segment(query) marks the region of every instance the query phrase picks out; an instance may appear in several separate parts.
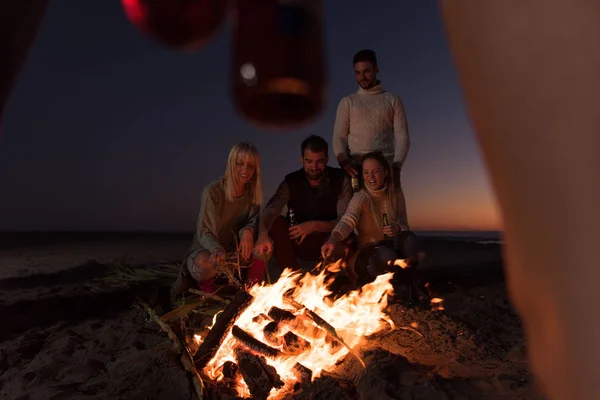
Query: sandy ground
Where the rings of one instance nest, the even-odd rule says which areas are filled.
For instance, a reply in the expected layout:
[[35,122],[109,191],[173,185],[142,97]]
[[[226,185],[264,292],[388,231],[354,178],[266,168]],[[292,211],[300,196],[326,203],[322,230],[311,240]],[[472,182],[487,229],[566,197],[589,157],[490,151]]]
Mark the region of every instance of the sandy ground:
[[[26,245],[13,243],[0,249],[0,314],[3,320],[0,332],[0,399],[195,399],[194,390],[172,349],[170,341],[135,303],[142,298],[163,313],[169,309],[169,288],[152,282],[97,292],[93,285],[107,273],[106,263],[116,261],[141,266],[161,260],[177,260],[188,249],[188,239],[130,239]],[[391,304],[387,311],[398,326],[406,326],[415,321],[424,338],[405,330],[384,331],[366,339],[360,349],[368,367],[365,372],[354,358],[348,356],[339,364],[334,376],[324,376],[303,389],[296,397],[303,399],[331,399],[342,398],[365,399],[542,399],[528,371],[521,326],[508,301],[505,289],[498,246],[432,240],[424,244],[428,256],[423,265],[423,275],[431,284],[433,292],[444,298],[445,310],[436,312],[408,310],[399,304]]]

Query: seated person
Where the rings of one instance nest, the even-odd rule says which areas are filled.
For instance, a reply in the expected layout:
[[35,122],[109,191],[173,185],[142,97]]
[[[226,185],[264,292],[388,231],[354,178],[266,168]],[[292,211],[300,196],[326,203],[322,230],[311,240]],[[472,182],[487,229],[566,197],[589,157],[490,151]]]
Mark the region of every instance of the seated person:
[[[322,137],[311,135],[301,143],[301,158],[302,168],[287,175],[261,213],[257,243],[258,254],[273,254],[281,271],[286,268],[299,269],[298,260],[319,262],[321,254],[321,246],[337,223],[340,216],[344,213],[352,195],[350,179],[342,169],[328,166],[328,144]],[[295,214],[297,225],[291,226],[281,214],[285,206]]]
[[263,197],[262,191],[259,153],[253,144],[242,142],[234,146],[230,151],[224,176],[208,184],[202,192],[200,209],[192,245],[185,257],[174,291],[178,296],[190,287],[195,287],[210,293],[214,292],[214,279],[219,265],[225,261],[226,253],[237,250],[235,234],[239,236],[241,258],[250,264],[247,273],[247,279],[254,282],[261,280],[264,273],[265,266],[262,260],[252,258],[252,251],[254,247],[260,205]]
[[391,181],[391,167],[381,152],[372,152],[364,155],[362,162],[362,169],[364,184],[364,189],[354,194],[345,213],[332,231],[331,235],[322,247],[322,257],[329,257],[353,231],[357,229],[356,245],[358,249],[347,261],[348,274],[351,282],[362,284],[372,280],[376,276],[389,270],[389,262],[393,263],[398,258],[409,259],[408,263],[414,265],[418,260],[415,235],[409,231],[406,222],[405,213],[397,208],[404,203],[398,202],[396,190]]

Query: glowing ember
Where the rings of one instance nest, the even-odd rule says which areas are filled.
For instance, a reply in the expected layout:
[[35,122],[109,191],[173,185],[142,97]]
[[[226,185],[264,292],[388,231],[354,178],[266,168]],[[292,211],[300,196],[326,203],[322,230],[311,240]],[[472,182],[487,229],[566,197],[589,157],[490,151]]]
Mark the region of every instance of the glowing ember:
[[[354,349],[365,336],[371,335],[389,326],[394,327],[393,322],[383,311],[388,306],[388,295],[394,291],[390,281],[393,273],[378,276],[375,281],[332,301],[326,297],[332,294],[328,287],[334,279],[327,280],[327,272],[339,272],[339,264],[334,264],[317,275],[305,274],[286,269],[277,282],[271,285],[263,284],[254,286],[248,291],[254,298],[253,302],[235,321],[234,332],[238,338],[245,332],[272,349],[266,359],[266,363],[274,368],[285,385],[279,389],[273,388],[270,393],[270,399],[292,387],[298,380],[293,368],[298,368],[298,364],[312,371],[312,379],[316,378],[324,371],[331,371],[339,360],[349,353],[349,349],[331,338],[323,328],[323,323],[317,324],[310,318],[312,311],[333,327],[345,344]],[[237,363],[235,350],[240,344],[240,339],[236,339],[233,334],[229,332],[216,354],[209,362],[203,372],[213,380],[223,380],[224,363]],[[239,395],[244,397],[249,395],[249,388],[238,373],[236,382]],[[281,313],[282,309],[287,317],[277,322],[274,311]],[[295,338],[291,346],[288,338]]]
[[407,261],[402,259],[398,259],[394,261],[393,265],[396,266],[397,266],[403,269],[405,269],[410,265],[406,262]]

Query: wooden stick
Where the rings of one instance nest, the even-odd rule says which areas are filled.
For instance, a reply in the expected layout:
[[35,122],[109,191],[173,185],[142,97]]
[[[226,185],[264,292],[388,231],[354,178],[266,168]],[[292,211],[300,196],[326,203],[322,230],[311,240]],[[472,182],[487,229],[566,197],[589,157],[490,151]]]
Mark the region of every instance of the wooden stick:
[[229,304],[230,302],[220,296],[206,292],[196,289],[191,288],[187,290],[189,291],[188,292],[202,296],[207,297],[225,304]]
[[214,356],[237,319],[250,305],[255,297],[244,291],[239,291],[232,299],[230,303],[225,308],[223,312],[217,319],[214,325],[200,346],[194,358],[197,369],[202,370]]
[[260,354],[271,358],[275,358],[281,354],[280,351],[272,347],[271,347],[257,339],[247,332],[242,329],[239,326],[235,325],[232,328],[232,334],[237,340],[240,343],[245,347],[252,352]]
[[154,310],[147,305],[143,304],[150,317],[168,336],[172,341],[174,351],[179,355],[184,368],[191,376],[194,387],[199,400],[203,400],[204,385],[200,376],[187,349],[187,346],[183,345],[180,340],[170,326],[161,320]]
[[268,264],[267,257],[265,253],[263,253],[263,258],[265,266],[265,270],[267,278],[267,282],[268,284],[272,284],[272,283],[269,270]]

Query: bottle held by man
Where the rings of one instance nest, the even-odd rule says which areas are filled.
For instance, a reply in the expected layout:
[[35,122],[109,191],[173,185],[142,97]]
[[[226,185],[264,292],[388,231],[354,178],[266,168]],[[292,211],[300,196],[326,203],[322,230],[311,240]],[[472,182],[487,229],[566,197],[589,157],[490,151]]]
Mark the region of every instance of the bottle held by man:
[[297,221],[295,215],[295,213],[293,209],[289,209],[288,216],[288,220],[290,228],[291,227],[297,225]]

